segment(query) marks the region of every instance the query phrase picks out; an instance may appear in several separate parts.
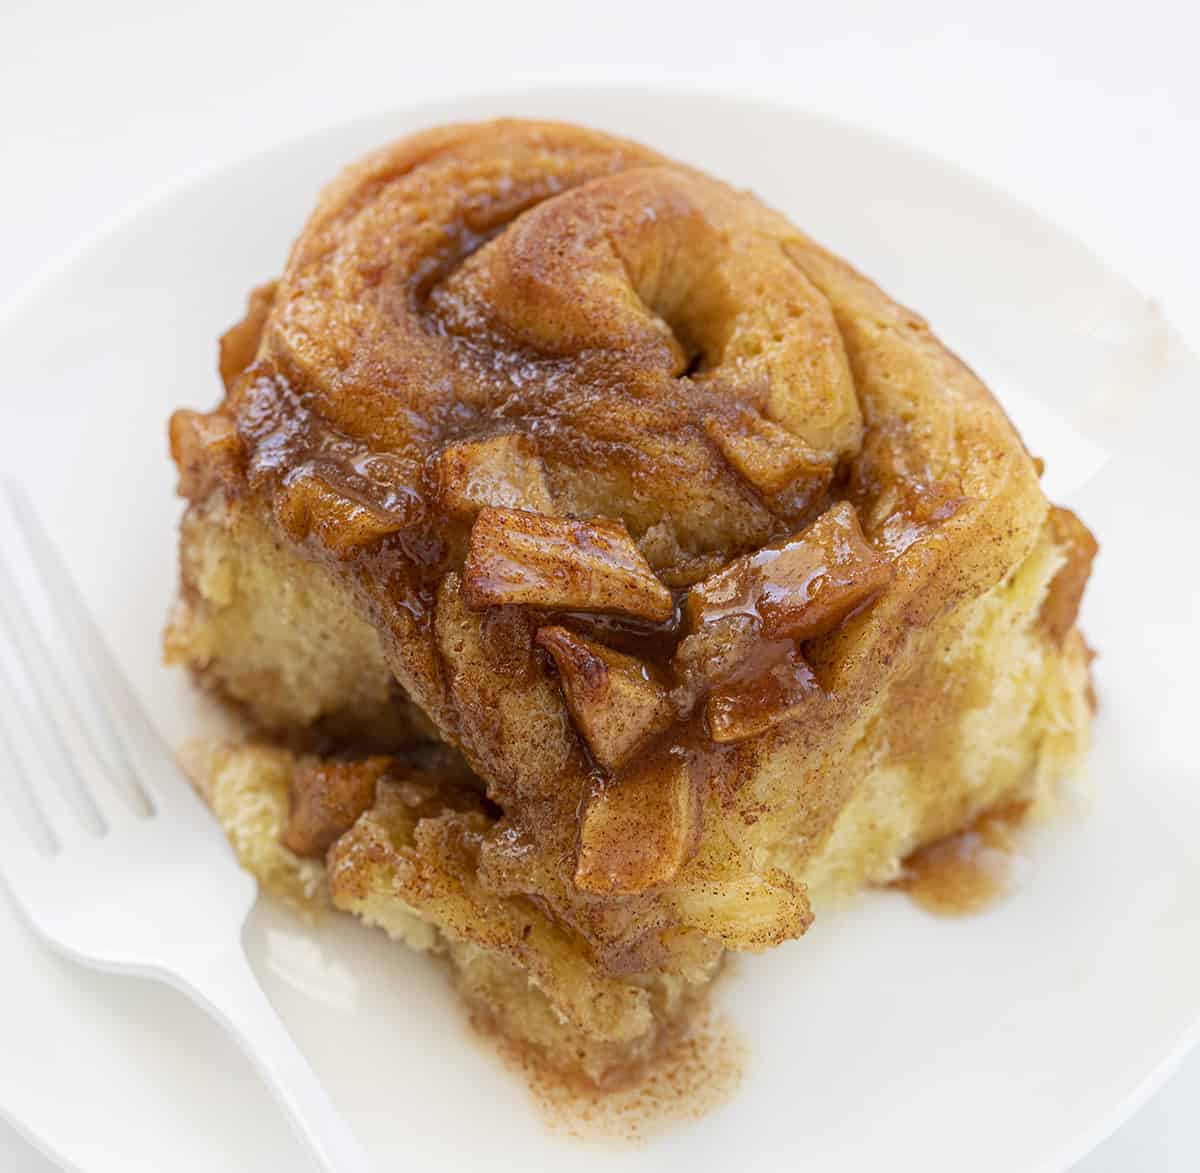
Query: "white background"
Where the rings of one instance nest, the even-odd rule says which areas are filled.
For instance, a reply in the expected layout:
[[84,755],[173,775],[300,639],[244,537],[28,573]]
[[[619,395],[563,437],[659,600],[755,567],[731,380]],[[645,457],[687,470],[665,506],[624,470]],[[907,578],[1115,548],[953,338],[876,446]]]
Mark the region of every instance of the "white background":
[[[0,303],[129,207],[188,176],[286,138],[367,111],[435,97],[544,83],[632,82],[760,96],[857,122],[947,158],[1008,191],[1075,235],[1162,305],[1171,323],[1200,348],[1200,72],[1195,64],[1200,18],[1183,0],[1148,0],[1128,5],[867,0],[656,4],[651,0],[581,5],[500,0],[416,5],[208,0],[204,4],[0,1]],[[1195,1055],[1128,1125],[1077,1168],[1079,1173],[1189,1171],[1200,1168],[1200,1055]],[[46,1173],[50,1167],[0,1123],[0,1171]]]

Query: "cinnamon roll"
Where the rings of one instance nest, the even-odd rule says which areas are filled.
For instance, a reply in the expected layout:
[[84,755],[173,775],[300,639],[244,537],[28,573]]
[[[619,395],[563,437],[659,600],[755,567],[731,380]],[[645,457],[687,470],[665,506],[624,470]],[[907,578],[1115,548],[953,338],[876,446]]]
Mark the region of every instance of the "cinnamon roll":
[[504,121],[435,129],[384,148],[348,169],[322,193],[278,280],[252,293],[246,318],[221,340],[224,398],[212,412],[177,411],[169,431],[187,510],[182,526],[182,588],[166,634],[168,654],[293,747],[224,749],[203,783],[246,864],[295,901],[328,900],[416,947],[448,956],[471,1003],[505,1030],[600,1082],[657,1051],[695,1006],[726,951],[758,951],[804,934],[817,907],[850,890],[895,879],[906,857],[997,807],[1042,802],[1082,754],[1089,720],[1088,652],[1074,622],[1096,545],[1079,519],[1045,500],[1035,462],[988,389],[912,314],[753,196],[633,143],[565,124]]

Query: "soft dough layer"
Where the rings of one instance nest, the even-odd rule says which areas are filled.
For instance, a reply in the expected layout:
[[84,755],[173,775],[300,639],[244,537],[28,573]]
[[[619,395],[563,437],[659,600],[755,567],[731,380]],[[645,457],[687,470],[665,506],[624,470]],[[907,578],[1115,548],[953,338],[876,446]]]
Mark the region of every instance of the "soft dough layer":
[[340,740],[392,749],[433,735],[432,725],[408,701],[388,667],[379,633],[365,620],[336,577],[320,565],[299,558],[271,521],[246,509],[232,507],[220,491],[190,509],[181,524],[181,592],[169,620],[165,638],[166,662],[187,665],[201,682],[242,707],[257,726],[274,733],[314,732]]

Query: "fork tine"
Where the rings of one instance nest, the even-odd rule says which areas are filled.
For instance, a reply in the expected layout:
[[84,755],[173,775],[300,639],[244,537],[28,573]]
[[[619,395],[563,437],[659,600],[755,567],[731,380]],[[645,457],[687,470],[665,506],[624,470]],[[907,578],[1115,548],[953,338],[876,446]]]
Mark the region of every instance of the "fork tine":
[[[56,695],[62,698],[61,709],[69,710],[76,749],[82,751],[77,760],[90,766],[89,773],[103,775],[103,779],[89,792],[111,822],[127,813],[131,805],[138,813],[151,814],[153,807],[101,691],[90,681],[86,667],[81,661],[78,639],[61,639],[71,624],[64,622],[63,605],[56,596],[55,583],[69,585],[72,581],[61,563],[50,566],[38,548],[38,529],[28,505],[21,500],[15,487],[5,484],[9,510],[24,539],[23,550],[34,570],[41,603],[47,607],[51,630],[58,635],[68,676],[62,675],[62,667],[47,644],[39,623],[29,623],[31,642],[36,646],[38,659],[51,679]],[[74,690],[82,689],[82,698]]]
[[82,727],[69,692],[64,686],[39,630],[38,620],[30,604],[30,596],[20,591],[11,555],[16,550],[7,534],[0,528],[0,620],[8,637],[9,690],[15,694],[21,691],[18,681],[23,677],[28,686],[24,694],[38,714],[43,768],[32,772],[39,778],[48,771],[71,806],[75,806],[85,825],[102,834],[106,826],[96,790],[89,786],[86,774],[91,773],[92,756],[84,746],[81,754],[77,734]]
[[[33,806],[50,832],[55,847],[61,847],[84,834],[80,814],[72,808],[66,796],[62,772],[72,770],[72,763],[55,740],[53,728],[46,724],[44,705],[34,706],[18,684],[20,656],[15,632],[6,606],[0,606],[0,691],[0,727],[10,763],[10,785],[23,787]],[[47,753],[48,743],[56,743],[56,752]],[[0,587],[0,595],[9,595],[8,590]]]
[[4,720],[0,718],[0,771],[5,780],[4,790],[8,800],[8,809],[0,818],[0,862],[26,862],[32,855],[35,844],[43,855],[54,854],[61,845],[37,800]]
[[104,719],[113,746],[128,777],[151,812],[170,793],[168,785],[151,785],[150,780],[179,773],[179,766],[132,691],[96,627],[71,576],[42,530],[23,491],[12,481],[4,481],[3,488],[10,510],[23,534],[34,565],[56,617],[72,637],[82,685],[92,703],[92,709]]
[[[130,799],[120,793],[120,789],[96,744],[93,733],[83,718],[76,700],[66,683],[34,616],[27,614],[22,634],[28,646],[22,653],[28,675],[42,704],[47,723],[81,790],[89,812],[97,821],[97,830],[105,824],[111,827],[130,811]],[[12,576],[0,557],[0,584],[10,583]],[[137,800],[143,805],[145,801],[140,787],[134,778],[132,785]],[[126,774],[132,775],[132,767],[126,767]]]

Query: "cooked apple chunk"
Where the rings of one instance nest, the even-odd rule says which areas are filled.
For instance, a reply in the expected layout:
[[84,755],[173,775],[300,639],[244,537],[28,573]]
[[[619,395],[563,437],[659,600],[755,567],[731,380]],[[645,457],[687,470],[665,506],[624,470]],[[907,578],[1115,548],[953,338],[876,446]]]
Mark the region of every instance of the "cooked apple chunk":
[[170,451],[179,471],[179,493],[200,497],[212,492],[221,482],[222,476],[237,465],[240,447],[234,420],[220,413],[205,414],[181,409],[173,415],[169,427]]
[[731,615],[746,615],[758,620],[763,638],[805,640],[828,633],[851,613],[877,596],[891,579],[892,569],[888,560],[865,540],[853,505],[842,501],[827,511],[802,533],[730,562],[724,569],[691,589],[686,609],[693,630]]
[[731,678],[716,687],[708,697],[705,707],[705,720],[713,741],[724,743],[744,740],[796,716],[809,701],[820,693],[820,688],[809,665],[793,643],[784,640],[762,642]]
[[513,507],[547,515],[555,510],[542,462],[526,437],[516,434],[502,434],[454,443],[438,454],[435,465],[438,497],[445,510],[458,517],[472,518],[484,507]]
[[317,471],[308,471],[306,475],[294,477],[279,494],[276,509],[279,520],[286,531],[300,540],[311,535],[317,536],[337,559],[345,560],[377,543],[383,538],[404,528],[411,518],[406,501],[399,502],[393,507],[385,507],[362,498],[346,485],[333,485]]
[[481,510],[472,529],[464,574],[464,589],[467,605],[476,610],[495,605],[526,605],[549,609],[609,612],[663,622],[673,614],[672,594],[656,577],[622,522],[601,519],[586,521],[540,515],[522,510],[490,507]]
[[615,772],[647,737],[666,728],[675,718],[667,691],[642,661],[583,638],[560,626],[540,628],[535,641],[553,657],[571,716],[596,760],[606,769]]
[[290,817],[281,839],[283,845],[298,856],[321,858],[336,839],[350,829],[361,814],[374,804],[377,782],[388,772],[392,759],[378,756],[354,761],[315,759],[297,765],[290,788]]
[[672,882],[695,849],[700,831],[699,797],[692,779],[690,756],[680,746],[642,761],[596,789],[589,799],[580,826],[576,885],[585,891],[608,894],[634,894]]
[[724,458],[745,480],[763,493],[774,494],[802,476],[827,486],[832,470],[831,465],[783,427],[757,414],[744,413],[734,418],[711,416],[705,421],[705,430]]

